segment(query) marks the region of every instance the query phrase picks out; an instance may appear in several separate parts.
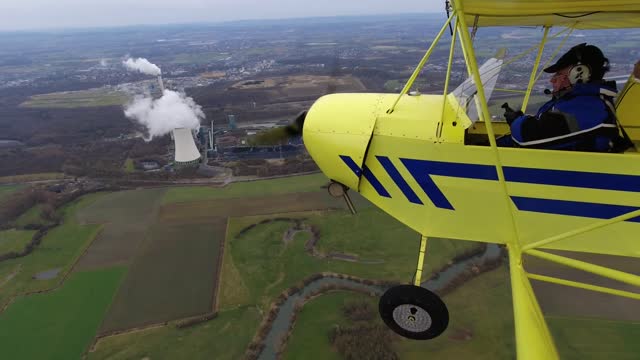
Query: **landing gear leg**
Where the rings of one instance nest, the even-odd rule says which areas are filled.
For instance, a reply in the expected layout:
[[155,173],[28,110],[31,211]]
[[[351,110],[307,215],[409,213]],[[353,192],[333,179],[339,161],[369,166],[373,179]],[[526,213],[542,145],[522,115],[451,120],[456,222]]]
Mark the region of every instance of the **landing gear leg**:
[[413,285],[401,285],[390,288],[384,293],[379,302],[379,312],[386,325],[395,332],[404,337],[419,340],[431,339],[440,335],[448,327],[449,315],[446,306],[436,294],[420,286],[427,239],[426,235],[422,236],[417,270]]
[[337,198],[342,197],[345,201],[352,215],[355,215],[357,212],[355,207],[348,193],[348,188],[344,185],[340,183],[332,181],[328,187],[328,191],[330,195]]

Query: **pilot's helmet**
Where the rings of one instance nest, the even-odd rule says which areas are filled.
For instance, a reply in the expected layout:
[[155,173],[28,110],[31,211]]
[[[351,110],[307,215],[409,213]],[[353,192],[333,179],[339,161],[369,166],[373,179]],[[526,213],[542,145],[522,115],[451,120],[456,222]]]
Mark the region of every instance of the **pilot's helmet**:
[[560,57],[556,63],[543,70],[548,73],[554,73],[569,66],[572,66],[569,73],[569,78],[572,84],[580,82],[589,82],[603,79],[604,74],[609,70],[609,62],[600,49],[593,45],[589,45],[583,43],[573,47],[561,57]]

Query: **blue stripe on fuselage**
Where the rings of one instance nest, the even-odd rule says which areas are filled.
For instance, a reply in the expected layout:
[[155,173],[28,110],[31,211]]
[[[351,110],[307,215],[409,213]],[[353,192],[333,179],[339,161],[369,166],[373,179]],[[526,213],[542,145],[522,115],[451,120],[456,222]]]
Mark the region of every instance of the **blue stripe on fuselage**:
[[423,203],[402,176],[389,158],[385,156],[376,156],[376,157],[380,163],[405,196],[411,203],[423,205]]
[[640,192],[640,176],[573,171],[544,169],[515,167],[504,166],[503,168],[506,181],[514,182],[538,184],[585,188],[636,192]]
[[437,186],[430,175],[436,175],[454,177],[479,179],[488,180],[498,180],[497,173],[494,166],[484,165],[453,163],[401,158],[401,161],[436,207],[444,209],[454,210],[454,208],[443,193]]
[[350,156],[340,155],[340,157],[343,161],[353,172],[358,178],[362,175],[365,177],[374,188],[379,195],[384,197],[391,198],[390,194],[388,192],[375,176],[365,164],[362,170]]
[[[610,219],[640,209],[639,207],[605,204],[550,199],[530,198],[526,197],[510,196],[519,211],[525,211],[563,215],[603,219]],[[626,221],[636,222],[640,222],[640,217],[636,217]]]
[[[506,166],[503,168],[506,181],[511,182],[570,187],[633,192],[640,192],[640,176],[631,175],[530,168]],[[470,164],[399,158],[406,168],[436,207],[443,209],[455,210],[445,195],[434,182],[430,175],[498,181],[496,167],[491,165]],[[602,219],[610,219],[640,209],[636,206],[619,205],[514,196],[510,196],[519,211],[524,211]],[[410,202],[420,201],[415,193],[401,175],[388,157],[384,156],[376,156],[389,175]],[[372,184],[379,194],[386,191],[365,165],[365,178],[368,171],[373,179]],[[358,177],[361,172],[360,168],[348,157],[340,156]],[[626,221],[640,223],[640,216]]]

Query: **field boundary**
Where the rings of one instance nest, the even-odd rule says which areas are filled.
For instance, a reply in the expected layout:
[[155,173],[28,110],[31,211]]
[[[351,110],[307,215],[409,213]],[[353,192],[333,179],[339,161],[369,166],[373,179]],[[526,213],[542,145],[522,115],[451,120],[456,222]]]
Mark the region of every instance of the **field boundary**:
[[227,240],[229,236],[229,224],[231,217],[227,217],[226,220],[225,234],[224,238],[221,242],[219,254],[219,258],[217,275],[218,279],[214,292],[214,297],[212,307],[212,311],[217,313],[219,310],[219,303],[218,298],[220,291],[222,276],[224,258]]
[[80,260],[87,252],[89,248],[98,236],[103,232],[104,226],[100,225],[98,229],[91,235],[91,240],[86,243],[80,254],[75,257],[70,267],[64,274],[57,284],[50,288],[41,290],[34,290],[12,295],[2,306],[0,309],[0,315],[19,297],[24,297],[39,294],[43,294],[55,291],[62,287],[69,276],[74,270],[77,264]]

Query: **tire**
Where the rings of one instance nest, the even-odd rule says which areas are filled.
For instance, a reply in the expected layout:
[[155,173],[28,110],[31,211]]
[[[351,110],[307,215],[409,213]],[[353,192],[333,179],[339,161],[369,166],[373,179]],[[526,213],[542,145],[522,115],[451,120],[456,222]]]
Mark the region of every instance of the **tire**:
[[442,300],[434,293],[424,288],[411,285],[400,285],[391,288],[386,291],[380,299],[379,304],[379,312],[382,319],[389,328],[398,334],[409,339],[420,340],[425,340],[435,338],[444,332],[448,326],[449,318],[449,314],[446,306]]

